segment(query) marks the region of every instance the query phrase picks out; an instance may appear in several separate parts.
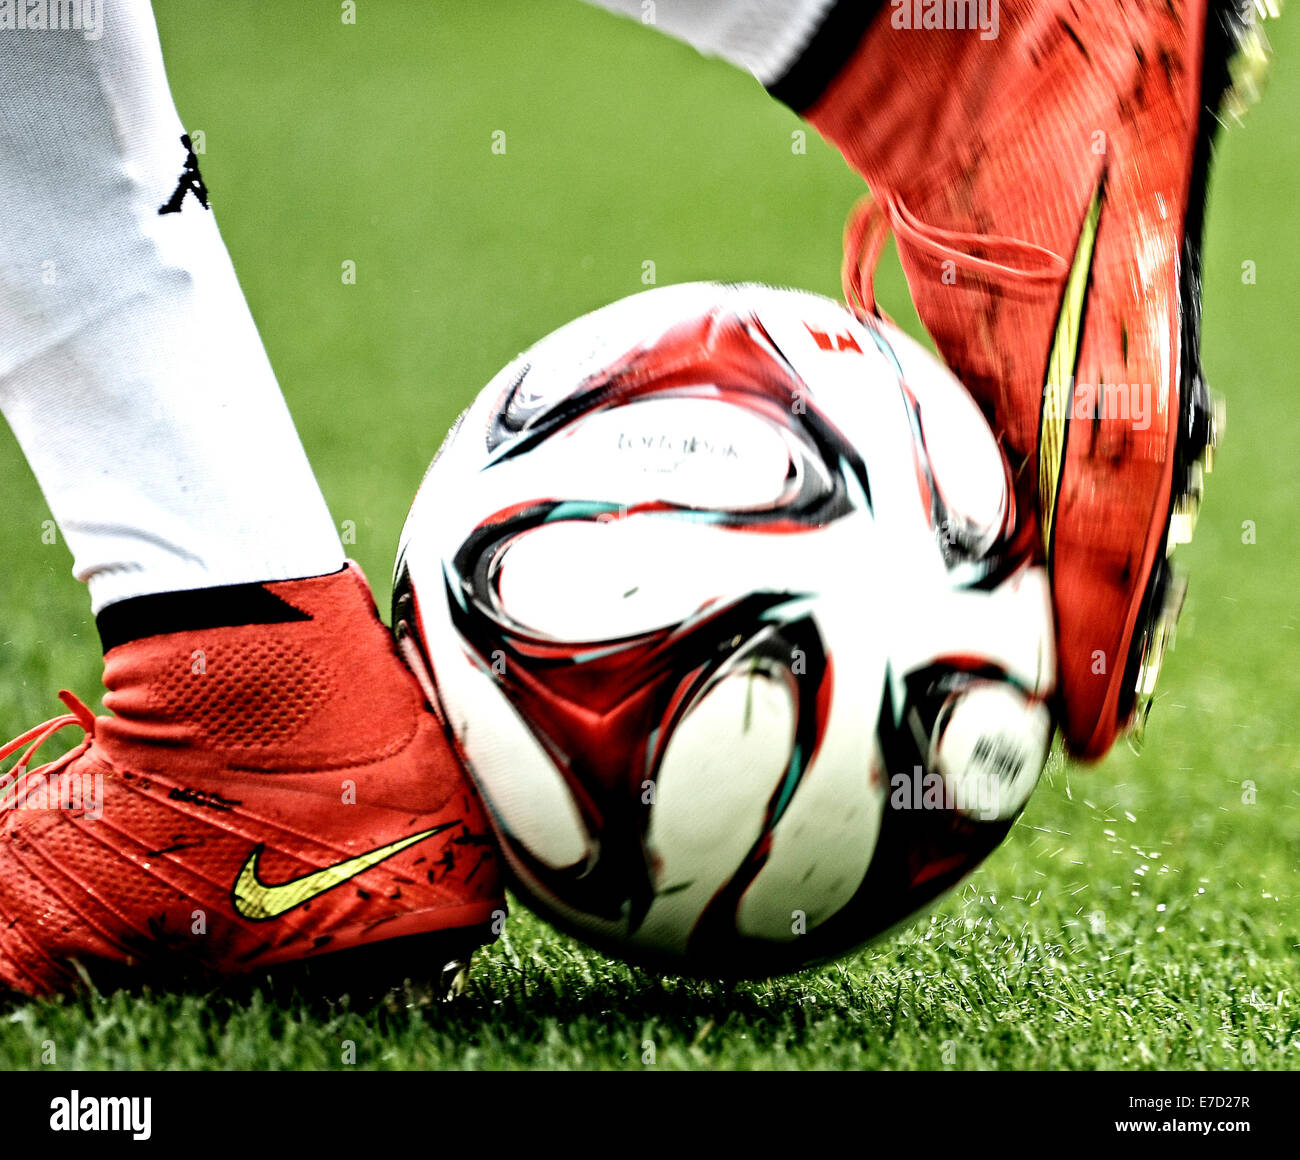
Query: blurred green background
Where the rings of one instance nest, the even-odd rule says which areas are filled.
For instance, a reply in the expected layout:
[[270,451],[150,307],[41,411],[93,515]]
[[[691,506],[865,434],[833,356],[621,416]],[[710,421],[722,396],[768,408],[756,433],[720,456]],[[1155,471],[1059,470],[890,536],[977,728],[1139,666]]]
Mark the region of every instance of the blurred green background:
[[[1140,756],[1123,744],[1097,769],[1068,768],[1058,758],[1012,838],[965,887],[908,930],[838,966],[782,982],[734,988],[657,979],[604,961],[519,913],[458,1011],[393,1026],[383,1015],[282,1013],[295,1035],[233,1003],[214,1027],[188,999],[105,999],[87,1008],[32,1004],[0,1028],[0,1062],[24,1067],[46,1033],[74,1040],[80,1066],[331,1066],[339,1034],[368,1035],[360,1063],[642,1066],[638,1043],[659,1043],[657,1066],[1283,1066],[1300,1063],[1296,989],[1300,940],[1299,619],[1295,509],[1300,469],[1295,369],[1300,348],[1296,187],[1300,169],[1300,28],[1287,18],[1270,26],[1278,57],[1266,100],[1223,138],[1212,192],[1207,245],[1205,359],[1212,384],[1228,396],[1228,426],[1194,544],[1180,554],[1192,574],[1191,592]],[[453,418],[500,364],[571,317],[642,288],[643,262],[654,261],[659,285],[694,279],[756,279],[837,294],[842,221],[861,183],[811,132],[806,154],[791,152],[799,121],[743,74],[635,25],[570,0],[417,3],[359,0],[356,26],[343,25],[336,0],[290,4],[169,0],[156,8],[173,93],[187,128],[206,134],[202,168],[235,265],[336,521],[356,524],[355,555],[385,603],[397,534],[423,470]],[[98,641],[66,549],[40,542],[47,508],[7,430],[0,435],[0,540],[9,548],[0,581],[0,737],[53,715],[57,689],[98,690]],[[892,257],[877,279],[881,301],[913,332],[918,330]],[[342,262],[356,262],[356,285],[341,283]]]

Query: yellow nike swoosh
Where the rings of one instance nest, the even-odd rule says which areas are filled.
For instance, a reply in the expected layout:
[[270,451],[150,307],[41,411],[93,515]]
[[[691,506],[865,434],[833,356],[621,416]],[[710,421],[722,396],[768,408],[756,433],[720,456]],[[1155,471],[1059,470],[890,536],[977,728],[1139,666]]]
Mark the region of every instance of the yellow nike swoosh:
[[1102,188],[1100,183],[1094,192],[1085,215],[1071,268],[1067,279],[1047,367],[1039,440],[1039,491],[1044,543],[1050,558],[1053,528],[1073,393],[1072,388],[1078,360],[1084,307],[1101,212]]
[[458,823],[449,822],[404,838],[334,865],[282,884],[268,885],[261,881],[257,872],[258,863],[265,848],[264,843],[257,846],[242,867],[232,891],[233,905],[238,914],[252,921],[264,921],[276,918],[296,907],[344,883],[398,853]]

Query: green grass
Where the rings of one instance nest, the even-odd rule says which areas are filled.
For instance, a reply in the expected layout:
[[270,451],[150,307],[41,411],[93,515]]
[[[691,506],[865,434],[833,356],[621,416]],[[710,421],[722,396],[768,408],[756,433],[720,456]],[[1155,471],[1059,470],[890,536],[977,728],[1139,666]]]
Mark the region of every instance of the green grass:
[[[339,1067],[351,1042],[357,1067],[648,1067],[700,1067],[1293,1068],[1300,1064],[1300,827],[1295,500],[1300,484],[1294,374],[1300,345],[1294,310],[1300,239],[1292,214],[1300,154],[1300,30],[1287,19],[1272,30],[1279,57],[1268,99],[1224,140],[1211,206],[1206,285],[1206,357],[1212,382],[1229,396],[1229,426],[1194,545],[1182,555],[1194,574],[1191,595],[1141,755],[1122,746],[1097,769],[1068,768],[1058,760],[1008,841],[964,886],[904,930],[840,964],[782,980],[731,986],[655,977],[601,958],[518,911],[452,1008],[329,1007],[252,994],[102,996],[0,1010],[0,1067]],[[285,7],[173,0],[158,11],[175,96],[188,126],[207,133],[203,168],[235,263],[336,519],[356,522],[354,553],[384,595],[399,526],[425,465],[454,415],[507,357],[575,314],[641,288],[642,261],[654,260],[659,284],[696,278],[759,279],[836,294],[841,223],[860,186],[834,154],[811,138],[806,157],[790,152],[797,121],[739,73],[577,3],[361,4],[357,27],[342,26],[334,0]],[[47,510],[7,432],[0,439],[0,540],[8,548],[0,585],[0,736],[8,737],[57,710],[56,689],[97,690],[100,665],[92,622],[65,548],[40,542]],[[896,266],[881,276],[881,297],[908,318]],[[357,285],[340,284],[342,261],[357,262]],[[489,150],[496,129],[508,134],[504,157]],[[1257,284],[1241,282],[1246,260],[1256,262]]]

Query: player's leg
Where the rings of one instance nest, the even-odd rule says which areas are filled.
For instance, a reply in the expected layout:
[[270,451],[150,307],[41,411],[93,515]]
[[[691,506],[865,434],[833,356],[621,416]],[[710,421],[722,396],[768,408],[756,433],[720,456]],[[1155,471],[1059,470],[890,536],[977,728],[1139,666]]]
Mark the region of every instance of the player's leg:
[[244,969],[396,936],[483,924],[502,902],[480,805],[377,615],[363,577],[344,563],[342,550],[235,279],[168,90],[151,11],[138,1],[105,5],[101,39],[71,31],[7,31],[0,40],[0,408],[18,436],[90,591],[106,653],[107,716],[95,719],[77,703],[55,724],[86,728],[89,740],[49,768],[31,768],[40,727],[0,754],[19,756],[0,784],[0,985],[42,992],[74,979],[71,960]]
[[0,40],[0,201],[6,208],[0,257],[0,406],[31,464],[74,557],[74,573],[89,584],[94,608],[151,593],[324,574],[343,567],[343,552],[235,278],[214,218],[186,165],[182,126],[168,90],[152,16],[146,3],[108,4],[101,39],[88,41],[77,31],[9,31]]
[[[1079,756],[1099,757],[1149,698],[1181,598],[1166,551],[1189,537],[1215,432],[1214,412],[1199,363],[1200,243],[1206,173],[1221,100],[1238,108],[1264,55],[1250,0],[1180,0],[1176,3],[1047,3],[1031,0],[934,5],[823,0],[718,0],[700,5],[662,1],[653,7],[658,27],[754,71],[772,93],[806,116],[867,179],[875,199],[854,218],[846,264],[846,291],[860,309],[872,311],[871,268],[886,231],[893,229],[917,309],[945,358],[996,423],[1025,503],[1038,511],[1056,599],[1064,739]],[[1245,90],[1227,90],[1233,52],[1244,62]],[[632,0],[597,0],[635,17],[643,9]],[[764,55],[762,40],[785,49]]]
[[[868,179],[876,201],[857,218],[868,240],[875,222],[892,227],[919,313],[947,360],[997,423],[1024,499],[1038,509],[1053,588],[1060,657],[1061,727],[1067,746],[1080,757],[1099,758],[1125,727],[1142,724],[1181,604],[1183,584],[1167,557],[1190,536],[1218,427],[1200,363],[1200,248],[1209,161],[1222,106],[1239,107],[1243,94],[1228,89],[1231,55],[1258,67],[1264,49],[1249,0],[1182,0],[1171,4],[1095,3],[1079,5],[1006,0],[981,8],[990,29],[907,30],[885,9],[868,28],[842,68],[822,68],[783,91]],[[871,242],[846,265],[848,292],[870,309]],[[918,98],[927,110],[925,133],[915,132]],[[884,78],[907,75],[902,88]]]

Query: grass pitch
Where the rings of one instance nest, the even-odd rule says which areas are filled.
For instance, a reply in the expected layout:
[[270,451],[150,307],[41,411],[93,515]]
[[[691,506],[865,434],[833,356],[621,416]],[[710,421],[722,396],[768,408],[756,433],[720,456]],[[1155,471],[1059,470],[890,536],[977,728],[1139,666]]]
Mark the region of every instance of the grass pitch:
[[[1210,380],[1229,397],[1228,427],[1194,545],[1180,553],[1194,583],[1141,755],[1122,747],[1094,770],[1054,763],[1011,838],[964,886],[899,933],[839,964],[785,979],[736,986],[656,977],[605,959],[515,909],[504,938],[482,958],[466,996],[451,1008],[323,1007],[270,993],[115,995],[23,1004],[0,1012],[0,1068],[650,1067],[1295,1068],[1300,1062],[1300,810],[1295,502],[1300,483],[1294,374],[1300,343],[1294,316],[1300,240],[1292,212],[1300,155],[1300,30],[1286,18],[1270,31],[1279,55],[1267,100],[1222,141],[1209,218],[1205,347]],[[423,470],[455,414],[509,356],[576,314],[640,289],[650,261],[659,284],[702,278],[767,280],[836,295],[841,223],[859,182],[811,132],[803,155],[791,148],[801,124],[742,75],[649,32],[574,3],[362,3],[356,26],[344,26],[333,0],[282,6],[173,0],[157,12],[174,92],[187,127],[205,132],[203,168],[228,245],[330,505],[384,602],[398,530]],[[98,640],[64,546],[42,542],[47,508],[6,431],[0,437],[0,539],[8,548],[0,585],[0,738],[54,715],[56,689],[98,690]],[[915,328],[896,266],[881,275],[881,299]],[[341,281],[343,262],[356,262],[356,284]]]

